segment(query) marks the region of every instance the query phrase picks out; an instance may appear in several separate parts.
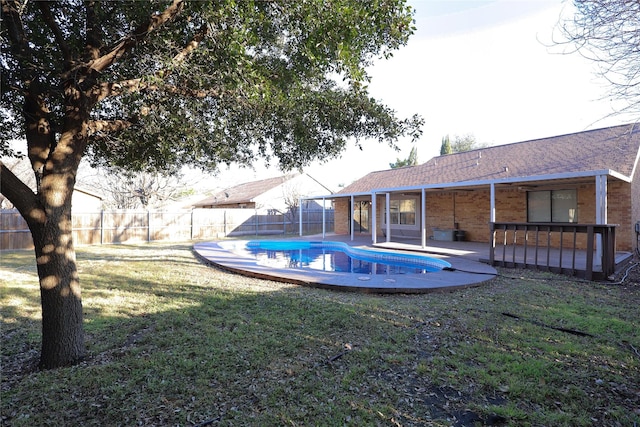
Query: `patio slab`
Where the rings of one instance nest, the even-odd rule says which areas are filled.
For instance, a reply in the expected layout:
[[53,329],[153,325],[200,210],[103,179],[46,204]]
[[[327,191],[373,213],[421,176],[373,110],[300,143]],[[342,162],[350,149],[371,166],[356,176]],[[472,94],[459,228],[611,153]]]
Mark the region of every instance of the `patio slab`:
[[[194,251],[204,261],[219,268],[236,273],[259,278],[333,290],[379,293],[420,293],[458,289],[480,285],[498,275],[493,267],[468,258],[446,254],[428,254],[434,258],[443,259],[451,264],[453,271],[444,270],[425,274],[364,274],[295,269],[281,269],[260,265],[252,258],[243,256],[225,249],[215,241],[194,244]],[[354,246],[376,250],[360,241],[348,241],[337,236],[331,236],[324,241],[342,241]],[[304,238],[294,238],[289,240],[300,240],[323,241],[322,237],[308,236]],[[384,251],[402,253],[406,251],[394,248],[385,248]]]

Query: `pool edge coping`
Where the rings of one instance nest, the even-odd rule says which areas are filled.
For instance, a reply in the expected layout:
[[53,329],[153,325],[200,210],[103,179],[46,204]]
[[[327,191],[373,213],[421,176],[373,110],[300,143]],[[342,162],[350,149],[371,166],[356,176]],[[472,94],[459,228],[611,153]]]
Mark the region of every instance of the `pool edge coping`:
[[[445,260],[451,264],[454,271],[431,272],[426,275],[413,275],[409,274],[395,275],[365,275],[353,273],[344,273],[328,272],[317,270],[291,270],[274,268],[257,264],[254,259],[242,256],[227,250],[219,245],[218,241],[198,242],[193,245],[193,251],[202,261],[225,271],[250,277],[317,288],[344,291],[387,294],[392,293],[405,293],[409,294],[448,291],[478,286],[496,277],[497,271],[489,265],[456,257],[437,254],[428,254],[432,257]],[[407,253],[401,250],[392,250],[398,253]]]

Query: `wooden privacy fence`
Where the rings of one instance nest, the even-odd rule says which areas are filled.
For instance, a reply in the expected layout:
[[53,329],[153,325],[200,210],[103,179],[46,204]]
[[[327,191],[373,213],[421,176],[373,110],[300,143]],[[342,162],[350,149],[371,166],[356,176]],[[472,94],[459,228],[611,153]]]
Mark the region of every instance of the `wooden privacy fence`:
[[[299,214],[290,214],[262,215],[251,209],[195,209],[179,211],[154,211],[124,210],[78,213],[72,213],[73,235],[75,245],[89,245],[149,241],[178,241],[248,235],[295,234],[299,232]],[[17,210],[0,210],[0,250],[33,248],[33,243],[29,229]],[[322,210],[302,210],[303,234],[317,234],[322,232]],[[333,210],[325,210],[325,226],[327,231],[332,231],[334,222]]]
[[533,268],[590,279],[603,280],[615,272],[615,225],[536,223],[491,223],[490,250],[490,263],[495,266]]

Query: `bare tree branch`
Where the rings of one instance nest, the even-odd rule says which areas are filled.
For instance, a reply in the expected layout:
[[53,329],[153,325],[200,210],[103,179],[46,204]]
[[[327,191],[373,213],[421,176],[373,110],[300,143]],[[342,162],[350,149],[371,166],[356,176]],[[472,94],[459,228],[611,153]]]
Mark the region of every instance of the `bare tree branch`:
[[611,85],[610,93],[617,100],[623,100],[627,105],[621,111],[638,112],[640,94],[640,2],[621,0],[573,0],[576,12],[572,17],[560,23],[559,30],[562,38],[553,40],[556,45],[568,46],[596,64],[599,69],[598,74]]

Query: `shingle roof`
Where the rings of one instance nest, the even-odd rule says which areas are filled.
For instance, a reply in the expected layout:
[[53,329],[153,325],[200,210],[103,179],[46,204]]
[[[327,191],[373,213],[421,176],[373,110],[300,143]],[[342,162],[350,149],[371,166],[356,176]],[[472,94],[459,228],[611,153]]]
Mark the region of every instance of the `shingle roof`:
[[193,206],[209,206],[233,204],[252,202],[258,196],[272,189],[297,176],[296,173],[291,175],[285,175],[273,178],[266,179],[244,183],[233,187],[228,188],[212,196],[198,202]]
[[638,157],[640,145],[640,125],[628,124],[618,126],[480,149],[436,157],[423,164],[415,166],[372,172],[341,190],[338,194],[362,193],[381,188],[398,188],[424,185],[478,181],[490,181],[513,178],[529,178],[537,176],[560,174],[569,174],[593,171],[609,170],[632,179]]

